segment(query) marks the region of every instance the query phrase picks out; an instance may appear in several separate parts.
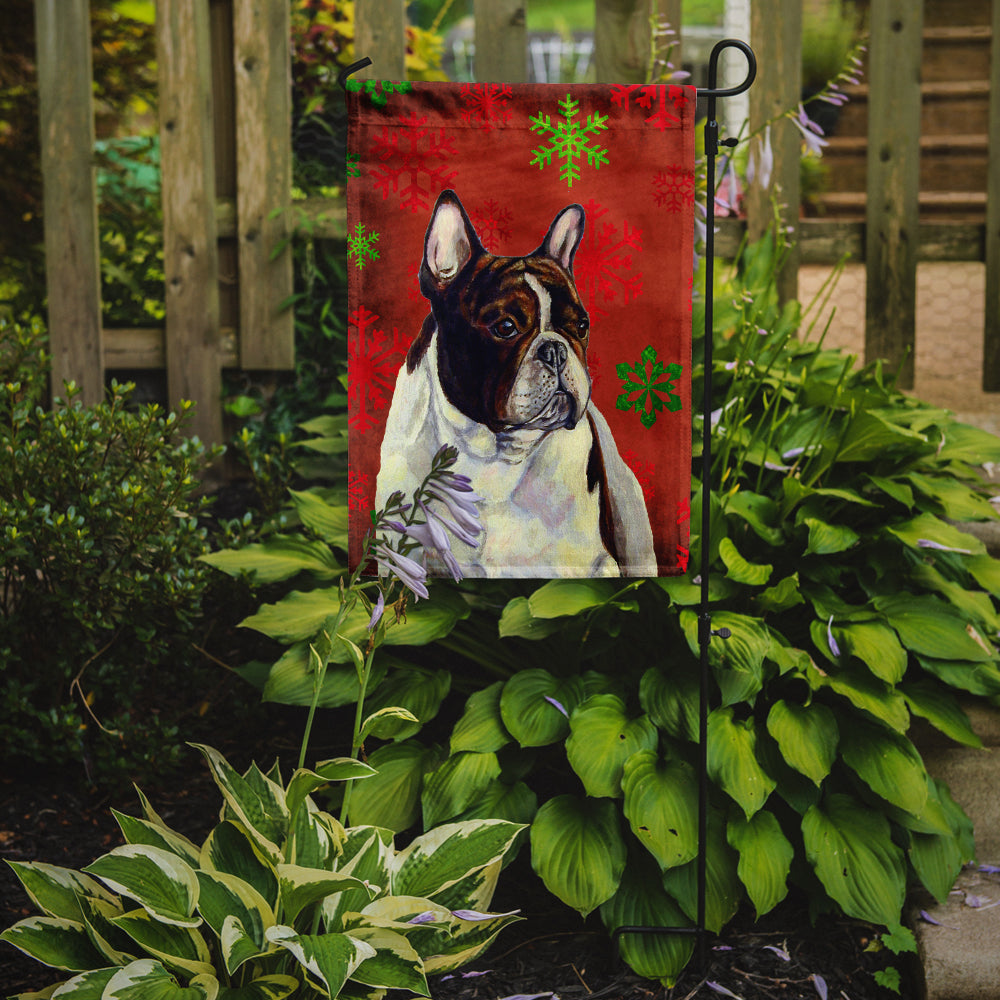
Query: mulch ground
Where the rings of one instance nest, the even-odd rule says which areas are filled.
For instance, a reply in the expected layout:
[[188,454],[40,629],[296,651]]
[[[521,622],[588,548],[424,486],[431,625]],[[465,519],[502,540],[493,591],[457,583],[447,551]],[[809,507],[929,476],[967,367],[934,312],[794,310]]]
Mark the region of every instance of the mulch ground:
[[[919,994],[907,968],[885,952],[866,950],[873,940],[872,928],[853,921],[825,918],[812,927],[802,901],[788,901],[758,924],[742,912],[720,937],[705,940],[705,969],[689,968],[672,990],[637,976],[618,960],[595,915],[585,922],[545,892],[523,855],[502,876],[493,908],[503,911],[519,908],[526,919],[503,932],[488,952],[467,969],[447,978],[431,977],[434,1000],[494,1000],[511,997],[635,1000],[685,1000],[731,996],[754,1000],[828,997],[832,1000],[886,1000],[892,995],[874,983],[873,974],[891,963],[903,972],[902,997]],[[0,859],[36,860],[73,868],[80,868],[123,841],[110,807],[135,815],[140,813],[134,793],[100,794],[68,776],[8,775],[0,779]],[[191,766],[148,793],[154,806],[168,824],[197,840],[208,833],[216,818],[220,799],[199,755],[192,753]],[[8,945],[0,943],[0,995],[40,989],[61,978]],[[34,912],[8,866],[0,865],[0,927],[8,926]],[[219,745],[237,764],[243,756],[237,744]]]

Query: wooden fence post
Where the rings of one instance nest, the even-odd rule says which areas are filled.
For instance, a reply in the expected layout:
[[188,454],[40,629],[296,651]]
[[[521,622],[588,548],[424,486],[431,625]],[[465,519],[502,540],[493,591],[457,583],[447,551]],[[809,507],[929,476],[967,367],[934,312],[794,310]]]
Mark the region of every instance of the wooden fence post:
[[164,265],[166,281],[166,349],[168,398],[171,405],[185,398],[198,403],[191,430],[207,443],[220,443],[223,438],[220,383],[218,261],[208,0],[158,0],[156,25],[159,83],[162,195],[164,222]]
[[597,83],[645,83],[648,70],[650,47],[649,21],[651,12],[651,0],[595,0],[594,56]]
[[[242,369],[294,369],[294,318],[291,309],[281,305],[294,291],[289,217],[286,209],[290,206],[292,165],[291,140],[290,6],[286,0],[244,0],[233,7],[235,81],[236,85],[237,226],[239,253],[239,349]],[[286,247],[273,260],[274,249],[283,240]]]
[[86,406],[100,402],[105,392],[101,330],[100,276],[93,124],[91,37],[88,0],[35,0],[42,167],[44,184],[44,220],[48,307],[49,344],[52,357],[51,383],[53,395],[63,395],[63,381],[75,381],[81,390],[80,399]]
[[993,0],[992,11],[991,72],[990,93],[986,233],[985,248],[986,270],[986,288],[983,369],[983,390],[990,392],[1000,391],[1000,0]]
[[[799,0],[762,0],[751,7],[751,39],[760,71],[754,85],[749,91],[750,129],[753,133],[770,120],[797,106],[801,99],[801,64],[802,6]],[[774,219],[773,201],[780,205],[780,225],[792,229],[793,244],[777,277],[778,294],[781,301],[795,299],[798,293],[798,272],[801,254],[799,243],[801,133],[791,121],[780,117],[771,127],[774,166],[768,187],[763,189],[756,179],[747,195],[748,236],[752,241],[762,237]]]
[[474,74],[478,82],[519,83],[527,80],[527,42],[525,8],[525,0],[474,0],[475,42]]
[[406,78],[405,61],[405,29],[406,25],[405,0],[355,0],[355,58],[370,57],[372,65],[356,73],[357,79],[381,79],[402,80]]
[[867,168],[866,255],[867,259],[865,361],[884,359],[900,371],[899,387],[913,387],[916,307],[916,267],[918,250],[922,32],[923,28],[923,0],[872,0],[870,12],[869,107]]

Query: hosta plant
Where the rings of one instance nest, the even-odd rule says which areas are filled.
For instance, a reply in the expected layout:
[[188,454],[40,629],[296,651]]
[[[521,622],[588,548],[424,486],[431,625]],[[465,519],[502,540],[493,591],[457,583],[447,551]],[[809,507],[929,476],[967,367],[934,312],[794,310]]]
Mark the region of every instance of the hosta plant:
[[276,1000],[286,997],[380,998],[393,988],[428,997],[427,975],[454,969],[478,955],[517,914],[487,912],[503,860],[522,827],[500,820],[446,824],[397,850],[391,831],[373,826],[346,827],[317,807],[311,795],[329,782],[370,779],[372,768],[350,757],[298,769],[285,784],[275,766],[267,774],[254,765],[241,775],[216,750],[201,746],[224,802],[220,820],[200,846],[167,826],[141,794],[143,818],[115,814],[126,841],[79,872],[42,863],[12,862],[11,866],[41,913],[7,928],[0,938],[64,974],[64,982],[37,996],[85,1000]]

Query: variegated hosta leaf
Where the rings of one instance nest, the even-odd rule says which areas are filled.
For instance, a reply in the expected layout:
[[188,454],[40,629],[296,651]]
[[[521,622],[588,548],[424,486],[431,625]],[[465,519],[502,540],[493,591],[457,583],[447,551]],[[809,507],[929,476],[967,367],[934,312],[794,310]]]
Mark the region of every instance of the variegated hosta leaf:
[[164,923],[185,927],[196,927],[202,921],[195,913],[199,891],[198,880],[192,867],[172,852],[142,844],[128,844],[114,849],[83,870],[100,878],[111,890],[136,901],[153,917]]
[[901,849],[893,843],[888,822],[882,813],[867,807],[846,794],[833,794],[821,803],[810,808],[803,819],[802,827],[806,856],[826,890],[848,916],[883,925],[892,925],[899,922],[905,891],[905,866]]
[[421,957],[403,935],[389,929],[369,926],[360,926],[350,932],[352,938],[365,942],[375,949],[375,955],[363,961],[351,975],[351,979],[368,986],[390,989],[404,989],[422,996],[430,996]]
[[835,759],[839,736],[839,731],[833,712],[826,706],[818,702],[802,705],[777,699],[767,716],[767,730],[778,744],[783,758],[792,767],[809,778],[818,786],[829,773]]
[[855,718],[851,723],[850,738],[843,741],[841,751],[844,761],[874,792],[904,811],[917,815],[922,812],[928,796],[927,774],[920,755],[907,737]]
[[243,776],[236,772],[219,752],[205,745],[192,744],[205,755],[217,785],[230,811],[246,828],[271,862],[277,862],[280,856],[279,846],[287,832],[289,816],[285,800],[284,788],[265,776],[254,766]]
[[691,766],[678,760],[660,760],[654,751],[646,750],[635,754],[625,762],[622,784],[624,795],[624,813],[636,837],[657,861],[662,870],[686,863],[696,856],[698,851],[697,782]]
[[377,773],[375,768],[353,758],[336,758],[319,763],[313,770],[303,768],[296,770],[289,782],[285,795],[286,806],[289,814],[294,815],[307,797],[320,788],[334,781],[352,780],[372,777]]
[[251,982],[238,987],[223,987],[219,994],[217,1000],[284,1000],[292,995],[300,987],[300,980],[288,975],[273,974],[259,977]]
[[429,828],[454,818],[478,799],[489,785],[499,777],[501,769],[495,753],[462,752],[452,755],[435,770],[425,777],[421,798],[424,826]]
[[290,926],[276,925],[266,932],[270,942],[289,951],[311,978],[327,990],[330,996],[337,996],[347,980],[364,961],[375,956],[375,949],[365,942],[342,933],[333,933],[318,935],[298,935]]
[[500,696],[504,685],[502,681],[498,681],[468,697],[463,715],[454,726],[450,743],[450,749],[452,754],[462,751],[473,751],[482,753],[495,752],[510,742],[511,737],[503,724],[500,708]]
[[[724,925],[732,918],[745,894],[737,873],[737,856],[727,843],[725,821],[721,814],[713,810],[709,814],[707,828],[705,926],[714,933],[719,933]],[[698,859],[668,870],[662,876],[663,886],[692,921],[697,920],[698,900]]]
[[727,830],[728,843],[740,853],[737,872],[759,917],[768,912],[788,894],[787,879],[795,850],[783,833],[775,816],[766,810],[760,810],[750,820],[737,816],[729,822]]
[[180,986],[174,976],[158,962],[150,959],[141,959],[116,972],[105,988],[101,1000],[216,1000],[219,994],[219,984],[215,977],[209,974],[197,976],[185,987]]
[[5,941],[42,963],[51,967],[74,972],[102,967],[106,962],[91,942],[84,925],[79,922],[57,917],[34,916],[20,921],[0,933],[0,941]]
[[201,849],[200,868],[206,871],[217,871],[234,876],[251,885],[273,907],[277,906],[278,892],[277,874],[272,864],[265,856],[242,824],[231,821],[224,821],[216,826],[206,840]]
[[510,848],[522,826],[501,820],[483,820],[446,824],[419,836],[394,858],[391,882],[393,893],[432,898],[465,877],[499,861]]
[[160,922],[149,915],[145,910],[138,909],[114,918],[112,922],[148,953],[161,960],[168,967],[183,970],[188,976],[213,973],[210,951],[202,935],[194,929]]
[[777,784],[758,763],[756,752],[756,735],[753,718],[738,722],[733,717],[733,707],[714,709],[708,718],[708,733],[707,762],[709,777],[739,804],[748,818],[761,808]]
[[111,810],[127,842],[131,844],[142,844],[159,848],[175,854],[192,867],[197,866],[200,852],[198,847],[187,838],[164,826],[150,821],[129,816],[113,809]]
[[101,1000],[106,986],[119,970],[120,967],[110,967],[88,971],[73,977],[60,985],[52,992],[52,987],[41,993],[21,994],[10,1000],[27,1000],[33,998],[51,997],[57,1000]]
[[654,750],[658,741],[658,731],[650,718],[645,715],[629,720],[625,710],[625,703],[615,695],[593,695],[576,708],[571,715],[570,724],[571,733],[566,742],[566,753],[570,765],[581,780],[588,796],[618,798],[622,793],[621,788],[623,768],[627,759],[639,750]]
[[113,921],[124,912],[120,902],[110,903],[103,899],[87,896],[81,898],[84,921],[93,944],[105,957],[105,964],[123,966],[141,956],[133,940],[116,927]]
[[[613,933],[618,927],[688,927],[692,924],[675,901],[664,891],[654,862],[638,856],[630,859],[617,892],[600,907],[600,915],[607,930]],[[637,974],[658,981],[671,987],[692,956],[695,936],[688,934],[643,934],[623,934],[619,939],[620,955]]]
[[[237,920],[242,938],[249,938],[254,950],[253,955],[266,950],[264,931],[276,922],[272,908],[256,889],[236,877],[224,873],[199,871],[200,894],[198,908],[207,923],[221,940],[227,920]],[[232,975],[240,964],[252,955],[245,955],[246,948],[241,943],[239,961],[230,965],[233,949],[226,949],[227,971]],[[229,936],[233,940],[236,929],[230,929]]]
[[[435,894],[434,900],[452,911],[465,908],[486,911],[490,907],[506,857],[503,857],[484,867],[480,868]],[[523,826],[515,839],[519,839],[524,830]]]
[[500,700],[501,715],[504,726],[523,747],[548,745],[564,738],[569,730],[569,716],[585,695],[582,680],[578,677],[560,679],[543,669],[529,669],[518,672],[505,683]]
[[392,851],[391,832],[372,827],[354,827],[348,830],[337,868],[343,875],[350,875],[367,884],[367,888],[347,889],[324,899],[322,905],[324,922],[327,930],[342,930],[342,916],[348,912],[359,912],[370,903],[371,891],[380,892],[386,891],[389,885]]
[[495,780],[483,789],[480,795],[457,819],[462,820],[497,818],[524,825],[530,824],[537,811],[538,805],[536,793],[523,782],[508,784],[501,780]]
[[424,958],[424,969],[427,974],[440,974],[458,969],[479,957],[490,945],[503,928],[522,918],[515,912],[500,914],[478,914],[475,919],[465,919],[462,915],[469,911],[453,910],[453,921],[450,932],[441,932],[437,943]]
[[532,866],[552,893],[585,916],[614,894],[619,885],[626,861],[626,846],[621,834],[616,804],[608,800],[561,795],[550,799],[542,805],[532,825],[530,834]]
[[286,919],[293,921],[305,907],[324,899],[329,896],[347,889],[360,889],[368,893],[371,899],[375,891],[368,888],[361,879],[335,871],[325,871],[293,865],[281,864],[277,868],[280,886],[282,910]]
[[79,921],[83,916],[79,900],[81,896],[89,896],[113,903],[117,900],[96,879],[75,870],[38,862],[8,861],[9,865],[32,901],[45,915]]
[[317,809],[311,799],[307,799],[303,807],[294,814],[289,840],[285,847],[286,858],[289,862],[310,868],[329,869],[336,867],[336,860],[340,852],[345,835],[343,826],[334,817]]

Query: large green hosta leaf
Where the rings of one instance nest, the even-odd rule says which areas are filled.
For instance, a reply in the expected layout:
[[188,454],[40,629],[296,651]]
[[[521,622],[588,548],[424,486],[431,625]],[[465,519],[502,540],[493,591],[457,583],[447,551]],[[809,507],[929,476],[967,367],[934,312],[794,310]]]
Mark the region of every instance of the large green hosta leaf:
[[841,742],[841,752],[843,759],[874,792],[906,812],[918,815],[922,812],[927,799],[927,775],[920,756],[909,739],[900,734],[869,723],[854,717],[849,724],[849,737]]
[[369,761],[377,773],[371,778],[357,784],[352,790],[350,802],[350,820],[352,825],[369,825],[401,832],[414,824],[420,816],[420,798],[425,773],[436,766],[440,758],[436,749],[426,747],[413,739],[399,743],[383,746],[370,755]]
[[985,546],[983,542],[971,535],[929,513],[923,513],[907,521],[888,526],[886,530],[910,547],[916,549],[925,549],[928,542],[933,546],[973,555],[985,554]]
[[805,705],[778,699],[773,705],[767,717],[767,729],[779,746],[784,760],[792,767],[809,778],[818,786],[830,772],[835,759],[839,736],[839,732],[834,714],[828,707],[816,702]]
[[699,700],[700,690],[698,672],[686,661],[674,662],[668,672],[659,667],[650,667],[641,678],[639,692],[639,704],[657,726],[673,737],[680,740],[697,741],[699,730]]
[[530,837],[532,866],[551,893],[585,916],[611,897],[618,888],[626,863],[626,847],[621,835],[617,806],[608,799],[581,799],[568,794],[548,799],[539,810],[532,825]]
[[727,829],[728,843],[740,853],[737,872],[759,917],[773,909],[788,893],[787,880],[794,854],[794,849],[783,833],[775,816],[770,811],[760,810],[749,820],[738,816],[729,822]]
[[757,736],[753,717],[741,721],[734,719],[732,707],[714,709],[708,717],[707,773],[716,784],[739,804],[748,818],[760,809],[776,786],[776,782],[763,770],[758,761],[756,751]]
[[886,595],[874,598],[875,605],[897,632],[904,646],[918,654],[942,660],[966,660],[974,662],[996,661],[996,652],[972,624],[950,606],[931,596]]
[[[744,701],[752,701],[763,685],[764,663],[771,646],[770,634],[761,620],[732,612],[715,612],[712,616],[713,632],[726,628],[731,632],[728,638],[713,635],[708,648],[708,660],[722,692],[724,706]],[[693,656],[700,657],[698,615],[685,609],[680,616],[680,621]]]
[[544,746],[564,738],[569,730],[569,716],[584,697],[583,680],[578,677],[560,679],[542,669],[527,669],[516,674],[505,683],[500,699],[501,716],[504,726],[522,746]]
[[995,664],[988,662],[975,663],[965,660],[941,660],[930,657],[918,656],[917,660],[925,671],[950,686],[970,693],[989,697],[1000,695],[1000,670]]
[[976,748],[983,746],[982,740],[974,730],[968,716],[952,693],[946,688],[931,679],[908,681],[899,687],[911,712],[925,719],[950,738],[963,745]]
[[329,580],[345,572],[345,567],[340,565],[327,544],[295,536],[274,535],[262,543],[252,543],[238,549],[217,551],[201,556],[201,560],[232,576],[248,575],[255,584],[267,584],[289,579],[299,573],[308,573],[320,580]]
[[503,681],[498,681],[474,693],[468,698],[463,715],[455,725],[451,736],[450,747],[452,754],[460,751],[495,752],[510,742],[511,736],[503,725],[500,708],[500,697],[503,687]]
[[[707,825],[705,927],[717,934],[733,916],[744,896],[744,890],[737,873],[737,855],[727,844],[725,820],[720,811],[710,810]],[[697,919],[698,903],[698,859],[668,870],[662,876],[664,888],[679,904],[684,912],[692,921]]]
[[373,712],[392,707],[400,707],[412,713],[416,721],[408,721],[404,718],[384,719],[379,723],[378,738],[401,740],[411,737],[419,731],[422,725],[436,716],[442,701],[450,689],[452,674],[443,670],[432,670],[416,667],[406,667],[392,672],[371,694],[366,703],[366,711]]
[[593,578],[552,580],[538,588],[527,600],[533,618],[547,619],[576,615],[593,608],[602,606],[612,598],[620,587],[612,581],[597,578]]
[[855,656],[866,664],[873,675],[891,685],[899,682],[905,673],[907,662],[907,654],[893,630],[877,622],[860,622],[834,626],[832,630],[842,652]]
[[624,701],[613,695],[593,695],[574,710],[570,720],[571,733],[566,742],[566,753],[570,765],[581,780],[588,795],[596,797],[620,798],[623,766],[630,756],[640,750],[654,750],[658,741],[658,731],[647,715],[631,720],[626,714]]
[[741,555],[734,542],[726,536],[719,541],[719,554],[727,570],[727,577],[735,582],[751,586],[762,586],[767,583],[773,570],[773,565],[751,563]]
[[436,770],[426,776],[421,799],[425,827],[429,828],[454,818],[471,806],[500,775],[500,767],[495,753],[460,752],[452,755]]
[[[655,866],[638,856],[630,859],[618,889],[612,897],[600,906],[600,914],[605,927],[612,933],[620,927],[644,926],[682,928],[693,925],[673,898],[662,888]],[[633,970],[641,976],[657,980],[670,987],[690,960],[694,947],[694,936],[689,934],[671,934],[625,933],[619,939],[620,954]]]
[[686,863],[696,856],[698,851],[697,780],[690,766],[678,760],[660,760],[652,749],[633,754],[625,763],[622,784],[624,795],[623,810],[634,834],[664,870]]
[[848,795],[834,793],[821,803],[810,808],[803,819],[802,830],[807,858],[827,892],[849,916],[882,925],[893,925],[899,922],[905,894],[905,866],[901,849],[893,843],[888,821],[881,813],[863,805]]

